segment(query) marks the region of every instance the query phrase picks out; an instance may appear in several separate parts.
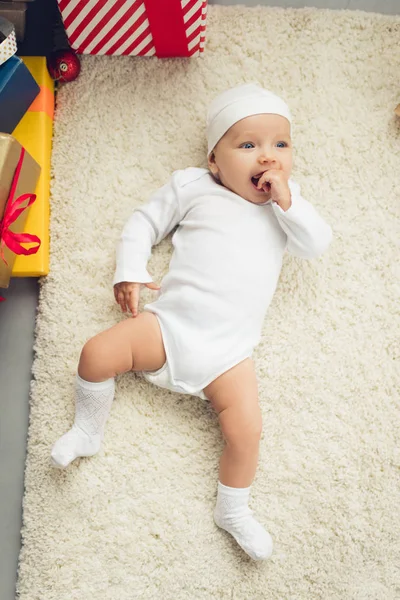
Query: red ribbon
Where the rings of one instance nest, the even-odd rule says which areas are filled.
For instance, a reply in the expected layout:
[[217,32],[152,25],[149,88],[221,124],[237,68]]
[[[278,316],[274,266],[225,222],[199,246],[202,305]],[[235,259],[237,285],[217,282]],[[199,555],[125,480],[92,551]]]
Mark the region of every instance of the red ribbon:
[[185,30],[184,15],[180,0],[144,0],[147,15],[153,40],[156,50],[156,55],[161,58],[174,57],[184,57],[189,56],[189,50]]
[[[14,196],[19,179],[26,149],[22,148],[20,156],[13,179],[4,214],[2,220],[0,220],[0,256],[4,263],[8,266],[3,249],[5,245],[13,252],[18,255],[29,255],[37,253],[41,245],[41,241],[37,236],[26,233],[15,233],[9,230],[9,226],[16,221],[20,214],[30,206],[36,199],[36,194],[23,194],[13,201]],[[22,243],[37,243],[37,246],[27,249],[22,246]],[[19,207],[28,199],[28,204],[20,209]],[[0,302],[6,299],[0,296]]]

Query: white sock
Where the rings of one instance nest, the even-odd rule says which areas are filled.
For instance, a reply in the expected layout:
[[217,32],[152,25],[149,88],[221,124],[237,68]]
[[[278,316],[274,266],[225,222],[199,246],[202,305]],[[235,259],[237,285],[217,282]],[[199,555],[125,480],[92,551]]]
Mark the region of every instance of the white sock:
[[253,512],[249,509],[248,504],[250,492],[250,487],[246,488],[233,488],[223,485],[219,480],[218,485],[217,503],[214,512],[214,520],[217,525],[231,534],[246,553],[255,560],[261,560],[269,558],[272,554],[273,544],[271,536],[257,520],[252,516]]
[[104,427],[108,417],[114,396],[115,388],[115,382],[113,378],[100,382],[88,382],[84,380],[77,373],[76,380],[76,392],[75,421],[71,429],[54,444],[51,454],[53,465],[60,468],[65,468],[77,457],[93,456],[99,451],[104,433]]

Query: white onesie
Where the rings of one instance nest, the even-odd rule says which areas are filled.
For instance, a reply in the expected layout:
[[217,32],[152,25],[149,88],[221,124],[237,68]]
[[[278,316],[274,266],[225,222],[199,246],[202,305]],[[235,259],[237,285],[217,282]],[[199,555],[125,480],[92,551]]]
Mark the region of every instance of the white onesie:
[[296,256],[309,259],[320,256],[331,243],[332,230],[310,203],[301,197],[299,185],[290,179],[289,184],[293,204],[285,213],[277,204],[270,201],[262,205],[252,203],[217,183],[207,169],[189,168],[174,172],[169,182],[152,195],[149,201],[134,212],[124,227],[117,251],[117,262],[113,285],[122,281],[146,283],[153,281],[146,268],[153,247],[178,225],[172,238],[173,252],[168,272],[162,281],[159,298],[143,308],[158,316],[167,358],[168,380],[158,384],[183,393],[205,396],[200,391],[217,377],[251,355],[259,341],[264,318],[276,288],[282,265],[284,249]]

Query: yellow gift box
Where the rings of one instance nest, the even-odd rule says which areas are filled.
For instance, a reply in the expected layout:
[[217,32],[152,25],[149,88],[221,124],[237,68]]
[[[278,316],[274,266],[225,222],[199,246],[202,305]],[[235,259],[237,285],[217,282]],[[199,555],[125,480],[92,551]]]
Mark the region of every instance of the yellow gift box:
[[50,175],[54,104],[54,82],[47,71],[46,57],[20,57],[23,61],[42,90],[15,129],[12,134],[37,162],[41,167],[41,173],[35,191],[37,197],[35,203],[30,207],[24,228],[24,232],[36,235],[41,239],[41,246],[36,254],[25,256],[20,255],[16,257],[12,271],[12,277],[31,277],[47,275],[49,271],[49,241],[50,199]]

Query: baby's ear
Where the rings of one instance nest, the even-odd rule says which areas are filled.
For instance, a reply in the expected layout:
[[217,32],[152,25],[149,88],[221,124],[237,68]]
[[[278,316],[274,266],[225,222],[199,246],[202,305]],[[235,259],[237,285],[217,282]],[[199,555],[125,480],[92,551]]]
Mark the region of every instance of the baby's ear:
[[216,164],[215,156],[215,152],[211,152],[208,157],[208,167],[214,176],[217,176],[219,170]]

